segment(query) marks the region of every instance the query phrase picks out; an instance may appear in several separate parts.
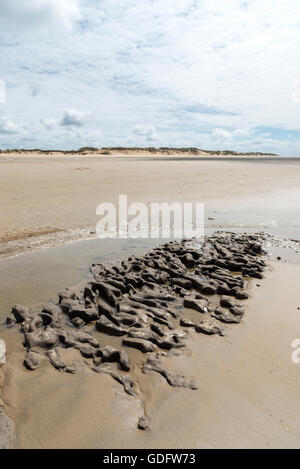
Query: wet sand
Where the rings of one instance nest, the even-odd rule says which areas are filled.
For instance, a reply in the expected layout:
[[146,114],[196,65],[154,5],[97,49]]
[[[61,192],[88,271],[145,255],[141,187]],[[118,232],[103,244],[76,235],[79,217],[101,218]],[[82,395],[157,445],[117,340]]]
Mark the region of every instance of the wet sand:
[[299,367],[291,362],[291,343],[297,336],[297,323],[300,327],[298,287],[299,281],[299,265],[276,263],[258,288],[255,281],[251,282],[251,297],[247,302],[247,311],[241,325],[231,325],[227,338],[200,335],[191,332],[187,353],[166,359],[168,369],[194,376],[199,381],[199,391],[167,387],[162,377],[156,373],[142,375],[141,386],[146,396],[147,411],[151,416],[151,430],[146,432],[137,431],[135,423],[141,411],[138,399],[124,394],[120,386],[105,375],[97,375],[87,369],[73,376],[58,373],[47,364],[33,373],[19,366],[23,356],[22,346],[18,346],[16,351],[14,340],[8,341],[8,353],[9,361],[5,368],[6,382],[4,396],[7,414],[17,422],[17,438],[14,444],[20,448],[233,448],[299,448],[300,421],[297,410],[300,404],[299,387]]
[[128,194],[128,202],[200,202],[205,203],[207,226],[214,228],[243,225],[246,229],[260,225],[264,228],[273,230],[282,225],[282,231],[289,229],[289,235],[296,235],[300,225],[299,207],[296,203],[300,196],[300,159],[291,159],[287,160],[272,158],[217,160],[210,160],[174,158],[167,160],[161,157],[136,159],[136,157],[75,157],[71,156],[55,158],[47,157],[31,158],[19,156],[17,161],[13,158],[0,162],[0,218],[6,222],[0,225],[0,253],[6,256],[46,245],[55,245],[60,241],[64,243],[73,239],[81,239],[93,237],[98,219],[96,212],[97,205],[103,202],[112,202],[117,204],[119,194]]
[[[142,412],[140,400],[124,394],[122,387],[105,374],[96,374],[85,368],[73,376],[57,372],[46,362],[34,373],[22,368],[24,350],[20,342],[20,334],[0,327],[1,337],[7,341],[8,363],[0,368],[0,376],[4,381],[0,396],[4,400],[6,413],[16,424],[14,448],[162,448],[267,447],[298,448],[300,443],[299,397],[298,386],[299,367],[291,362],[291,343],[297,336],[300,304],[298,294],[300,263],[295,257],[293,263],[275,262],[264,280],[251,282],[246,314],[240,325],[231,325],[227,337],[197,335],[189,331],[190,338],[187,349],[181,356],[167,358],[168,369],[184,374],[199,381],[199,391],[167,387],[161,375],[150,373],[140,377],[148,412],[151,416],[151,431],[140,432],[135,423]],[[256,161],[242,160],[230,161],[134,160],[130,158],[60,158],[0,162],[0,214],[5,223],[0,226],[1,252],[8,255],[31,250],[35,240],[38,247],[67,241],[61,234],[73,229],[73,239],[89,236],[97,221],[95,213],[97,204],[106,201],[116,202],[119,193],[128,194],[129,201],[161,202],[184,201],[206,202],[207,230],[228,229],[243,231],[257,231],[261,229],[286,237],[299,238],[300,215],[298,204],[300,189],[299,161]],[[9,306],[17,302],[38,306],[48,301],[61,288],[73,285],[88,277],[88,266],[91,262],[128,255],[127,246],[102,244],[99,251],[99,239],[60,247],[1,261],[0,319],[7,317]],[[133,242],[129,252],[139,252],[139,243]],[[132,351],[137,362],[140,352]],[[284,259],[288,257],[288,252],[279,253]],[[52,231],[52,240],[45,234]]]

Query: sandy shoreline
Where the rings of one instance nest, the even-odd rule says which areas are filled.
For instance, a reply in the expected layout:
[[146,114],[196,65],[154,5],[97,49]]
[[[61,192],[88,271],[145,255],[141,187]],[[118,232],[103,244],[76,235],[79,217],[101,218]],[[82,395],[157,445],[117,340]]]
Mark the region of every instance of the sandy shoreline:
[[[33,373],[23,368],[24,351],[19,333],[0,326],[1,337],[6,341],[8,362],[0,370],[2,385],[0,398],[5,402],[5,413],[15,423],[14,448],[228,448],[232,447],[299,448],[300,421],[297,416],[298,400],[298,366],[291,362],[291,342],[297,338],[297,325],[300,319],[298,307],[299,259],[295,256],[293,263],[283,262],[289,258],[288,252],[274,249],[273,259],[279,254],[283,260],[274,262],[261,281],[252,280],[247,288],[250,294],[242,324],[230,326],[226,337],[200,335],[189,330],[189,342],[184,354],[166,359],[169,370],[199,380],[199,389],[195,398],[195,390],[170,388],[159,374],[152,373],[139,377],[151,420],[151,431],[141,432],[135,426],[142,412],[140,401],[124,394],[122,387],[107,375],[83,370],[74,375],[59,373],[46,363]],[[87,268],[89,262],[107,253],[108,258],[125,256],[121,245],[110,246],[91,241],[67,249],[62,246],[70,240],[92,238],[97,219],[95,212],[97,204],[106,201],[117,202],[118,194],[127,193],[129,201],[160,202],[206,202],[206,228],[212,232],[218,229],[245,231],[267,231],[282,237],[299,239],[299,206],[300,179],[297,160],[278,160],[250,161],[238,158],[233,161],[193,161],[127,158],[77,157],[67,158],[0,161],[0,214],[5,223],[0,226],[1,274],[3,281],[0,316],[2,322],[9,312],[8,308],[17,301],[32,304],[48,301],[57,287],[72,286],[68,279],[80,279],[80,272],[71,276],[72,269]],[[30,255],[30,250],[60,244],[62,248],[51,248],[42,255]],[[139,252],[139,243],[132,243],[131,252]],[[3,259],[22,252],[26,254],[19,258]],[[78,257],[77,263],[70,260]]]
[[136,429],[136,420],[142,412],[139,403],[135,398],[125,395],[119,385],[106,375],[100,375],[84,370],[74,375],[61,374],[45,363],[37,372],[26,371],[21,365],[23,353],[21,345],[9,333],[5,334],[8,346],[8,363],[5,367],[5,385],[3,396],[6,404],[5,411],[16,423],[14,446],[18,448],[235,448],[298,448],[300,424],[296,410],[299,405],[298,380],[299,369],[291,360],[291,343],[297,337],[296,328],[299,321],[297,286],[299,279],[299,266],[276,262],[266,273],[258,288],[255,281],[251,281],[250,288],[251,297],[247,302],[247,312],[241,324],[228,326],[226,338],[189,333],[189,344],[186,353],[166,360],[168,369],[174,372],[183,372],[199,381],[199,390],[175,389],[165,385],[163,378],[156,374],[142,375],[141,386],[147,398],[147,411],[151,417],[151,430],[143,433]]
[[[134,158],[116,158],[61,157],[53,160],[49,157],[42,160],[22,160],[23,154],[21,160],[0,161],[0,209],[1,219],[6,221],[0,227],[0,252],[4,257],[47,244],[56,244],[60,239],[63,243],[73,239],[93,237],[98,219],[96,212],[97,205],[103,202],[111,202],[117,204],[119,194],[128,194],[128,203],[135,202],[200,202],[205,203],[207,217],[217,220],[209,225],[224,224],[222,217],[216,216],[216,212],[232,211],[232,216],[226,216],[225,221],[253,224],[266,221],[272,224],[271,213],[278,205],[277,198],[282,205],[282,198],[289,197],[287,209],[295,203],[299,189],[299,178],[297,174],[298,160],[268,160],[258,161],[237,159],[233,161],[199,160],[182,161],[174,159],[170,161],[146,159],[138,161]],[[266,204],[266,213],[261,215],[261,220],[247,220],[247,211],[251,202],[255,216],[257,206],[261,209]],[[240,213],[235,221],[233,211],[240,207]],[[289,191],[289,194],[281,196],[283,189]],[[248,207],[241,206],[247,202]],[[272,200],[276,201],[271,208]],[[295,218],[293,213],[289,218]]]
[[191,0],[170,1],[0,0],[0,47],[3,67],[0,76],[0,446],[12,459],[17,450],[66,449],[77,456],[76,449],[90,450],[97,464],[120,464],[135,468],[140,464],[201,464],[202,449],[300,449],[300,103],[300,0],[210,2]]

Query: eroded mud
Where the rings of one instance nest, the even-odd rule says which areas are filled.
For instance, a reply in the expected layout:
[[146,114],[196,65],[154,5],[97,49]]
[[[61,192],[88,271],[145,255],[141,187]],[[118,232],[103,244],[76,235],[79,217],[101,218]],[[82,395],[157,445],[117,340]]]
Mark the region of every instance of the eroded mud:
[[[125,261],[112,264],[95,264],[90,268],[94,278],[82,289],[67,289],[59,293],[57,304],[47,304],[37,316],[26,306],[15,305],[7,319],[7,327],[19,325],[24,337],[24,366],[29,370],[36,369],[47,359],[55,369],[63,372],[74,373],[84,366],[98,373],[106,373],[119,383],[127,394],[143,399],[136,375],[131,372],[136,365],[130,360],[129,348],[138,349],[142,359],[141,373],[159,373],[170,386],[196,390],[198,385],[194,380],[181,374],[173,374],[164,367],[164,355],[179,352],[187,345],[188,332],[191,328],[198,333],[223,336],[226,332],[227,324],[236,324],[242,320],[248,295],[245,289],[245,278],[262,279],[265,266],[263,246],[265,234],[250,234],[218,233],[201,243],[194,240],[173,241],[157,247],[140,257],[132,256]],[[82,361],[66,361],[63,353],[67,347],[80,351]],[[149,428],[149,417],[144,413],[137,423],[138,428],[145,430]],[[114,338],[111,345],[102,341],[103,334]],[[189,316],[189,312],[193,312],[193,320]],[[115,346],[117,337],[119,346]]]

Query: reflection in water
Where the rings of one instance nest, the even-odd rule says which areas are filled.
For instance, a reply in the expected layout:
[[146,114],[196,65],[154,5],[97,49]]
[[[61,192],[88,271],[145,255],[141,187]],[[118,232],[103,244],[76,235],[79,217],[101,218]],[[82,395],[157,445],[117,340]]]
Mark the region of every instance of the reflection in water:
[[0,318],[1,322],[7,315],[12,305],[18,303],[29,305],[36,309],[42,304],[50,300],[57,301],[57,295],[60,290],[70,286],[78,285],[89,277],[89,268],[92,263],[99,262],[105,262],[110,260],[126,258],[131,254],[141,254],[151,247],[159,244],[159,240],[149,240],[145,239],[137,240],[124,239],[120,240],[106,240],[94,239],[87,241],[82,241],[63,246],[49,248],[0,261]]

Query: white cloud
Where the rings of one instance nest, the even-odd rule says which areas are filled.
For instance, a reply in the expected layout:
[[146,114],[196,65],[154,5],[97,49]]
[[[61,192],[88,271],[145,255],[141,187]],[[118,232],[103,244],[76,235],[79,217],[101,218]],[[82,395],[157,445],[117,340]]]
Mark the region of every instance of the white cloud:
[[8,118],[2,117],[0,120],[0,133],[3,134],[15,134],[20,132],[21,130],[20,126]]
[[51,119],[42,119],[41,122],[44,127],[48,130],[50,130],[56,127],[57,125],[57,123],[55,119],[49,118]]
[[131,136],[128,136],[126,139],[126,145],[133,146],[137,145],[136,144],[136,140]]
[[224,129],[218,128],[216,128],[213,133],[213,136],[218,137],[224,139],[231,139],[233,135],[232,132],[228,131]]
[[[300,42],[300,4],[298,0],[214,0],[125,0],[77,0],[0,0],[1,78],[7,82],[7,103],[0,106],[13,122],[30,122],[33,136],[27,145],[46,146],[53,141],[65,148],[83,137],[73,133],[85,123],[85,136],[101,129],[101,142],[105,145],[123,145],[129,136],[139,145],[153,141],[156,146],[184,146],[219,147],[244,148],[246,142],[257,147],[271,144],[280,148],[279,140],[290,142],[289,153],[297,153],[300,104],[297,99],[300,74],[299,50]],[[64,115],[65,109],[90,109],[93,119],[72,114]],[[16,146],[24,143],[16,133],[14,138],[6,139],[3,144]],[[47,120],[51,115],[59,125],[48,128],[40,125],[41,120]],[[268,133],[272,143],[259,137]]]
[[36,34],[39,30],[45,32],[45,27],[51,34],[60,27],[70,30],[72,25],[73,20],[79,17],[79,4],[77,0],[0,0],[0,23],[1,33],[5,32],[11,35],[17,35],[24,33]]
[[90,115],[88,112],[84,112],[74,109],[69,109],[64,112],[64,114],[62,120],[60,121],[60,125],[64,127],[69,127],[67,126],[74,127],[72,126],[78,127],[82,127],[87,121]]
[[212,134],[212,135],[218,138],[228,140],[230,139],[243,137],[250,136],[255,131],[252,129],[245,128],[230,130],[228,130],[220,128],[215,128]]
[[147,141],[153,141],[157,140],[158,136],[158,135],[154,126],[149,125],[138,124],[134,126],[132,130],[135,135],[145,137]]
[[232,132],[234,136],[243,137],[251,135],[255,132],[254,131],[253,129],[244,128],[238,129],[240,128],[236,129]]

